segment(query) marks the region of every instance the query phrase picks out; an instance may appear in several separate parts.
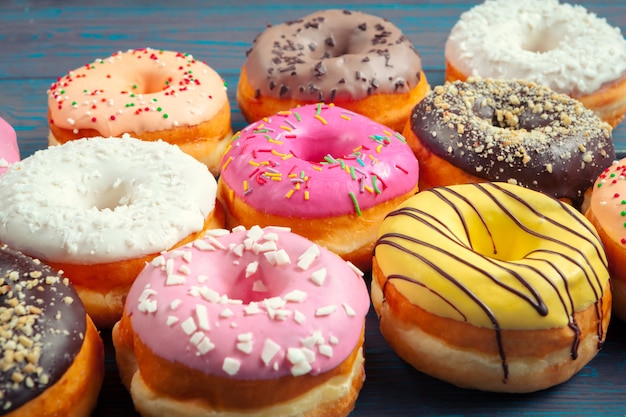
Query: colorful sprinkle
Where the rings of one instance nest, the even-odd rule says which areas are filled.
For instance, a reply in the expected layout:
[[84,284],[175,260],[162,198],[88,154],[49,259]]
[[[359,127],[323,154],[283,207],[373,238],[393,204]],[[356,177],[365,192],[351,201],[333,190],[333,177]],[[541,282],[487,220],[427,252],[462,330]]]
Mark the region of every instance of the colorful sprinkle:
[[318,114],[317,114],[313,117],[316,119],[320,121],[323,125],[327,125],[327,121],[321,116]]
[[354,193],[353,192],[349,192],[349,195],[351,199],[354,206],[355,211],[358,216],[361,216],[361,211],[356,197]]
[[378,179],[376,175],[372,175],[372,184],[373,188],[376,193],[377,194],[381,194],[382,192],[378,187],[377,183],[377,179]]

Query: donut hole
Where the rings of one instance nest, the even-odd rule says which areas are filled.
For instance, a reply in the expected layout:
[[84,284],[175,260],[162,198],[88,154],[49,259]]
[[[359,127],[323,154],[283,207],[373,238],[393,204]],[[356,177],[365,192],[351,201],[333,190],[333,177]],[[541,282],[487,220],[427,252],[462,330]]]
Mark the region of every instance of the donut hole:
[[167,77],[163,77],[161,73],[157,71],[148,71],[139,73],[138,77],[135,83],[129,87],[129,91],[135,94],[144,94],[144,95],[160,93],[165,89],[166,89],[171,82]]
[[275,276],[268,277],[259,266],[259,272],[255,273],[248,277],[246,277],[245,269],[239,273],[231,286],[225,290],[229,299],[240,300],[247,305],[251,303],[258,302],[275,297],[280,296],[287,287],[288,283],[285,279]]
[[129,193],[129,187],[124,182],[118,179],[107,185],[97,185],[92,188],[93,192],[89,200],[91,207],[95,207],[100,211],[109,210],[113,211],[120,206],[127,206],[132,202]]
[[297,157],[308,162],[315,164],[328,162],[328,157],[335,159],[343,158],[355,153],[357,145],[354,145],[356,141],[354,135],[344,132],[325,132],[321,131],[314,134],[306,134],[308,133],[299,134],[299,139],[293,145],[306,144],[315,144],[312,146],[298,146],[293,148],[296,153]]
[[538,28],[530,31],[527,35],[522,38],[523,40],[521,46],[522,50],[540,54],[549,52],[560,48],[560,43],[565,39],[564,32],[554,27],[544,28]]

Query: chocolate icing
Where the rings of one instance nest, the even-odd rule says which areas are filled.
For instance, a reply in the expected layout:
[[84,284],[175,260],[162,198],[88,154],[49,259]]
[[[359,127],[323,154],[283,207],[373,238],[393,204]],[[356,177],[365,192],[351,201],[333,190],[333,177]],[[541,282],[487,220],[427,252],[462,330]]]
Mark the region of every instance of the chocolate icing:
[[545,193],[557,198],[567,198],[576,204],[581,204],[585,192],[599,175],[616,158],[609,126],[575,100],[544,87],[529,82],[470,78],[467,82],[456,82],[437,87],[414,107],[410,121],[411,129],[426,149],[464,171],[489,181],[507,181]]
[[406,93],[418,84],[422,68],[419,54],[411,43],[396,26],[384,19],[360,12],[343,10],[326,10],[311,14],[300,19],[269,27],[255,39],[253,47],[248,51],[244,69],[256,95],[316,102],[333,102],[337,100],[355,100],[364,98],[371,94],[384,93]]
[[86,328],[86,315],[83,305],[68,280],[46,265],[4,246],[0,248],[0,343],[3,355],[0,359],[0,415],[13,411],[37,396],[60,379],[73,362],[82,346]]
[[[565,258],[567,262],[579,265],[582,271],[586,265],[591,265],[584,251],[572,245],[568,235],[574,235],[576,239],[587,239],[582,235],[566,225],[539,212],[530,204],[509,191],[494,183],[473,184],[477,193],[483,193],[493,200],[495,210],[511,218],[523,232],[551,241],[575,251],[579,256],[577,260],[556,252],[549,252],[554,259]],[[409,254],[439,273],[442,279],[450,281],[467,295],[489,318],[495,332],[503,373],[503,383],[507,382],[509,373],[507,360],[502,341],[502,330],[498,318],[484,301],[476,297],[469,288],[463,284],[462,275],[456,275],[461,271],[447,271],[445,265],[436,265],[417,251],[407,247],[426,246],[442,253],[469,268],[476,269],[476,267],[455,254],[446,250],[445,246],[434,247],[417,236],[395,232],[381,235],[377,240],[374,251],[374,257],[378,246],[386,245]],[[490,262],[505,274],[510,274],[529,291],[520,292],[502,282],[497,276],[484,272],[495,285],[505,288],[514,297],[524,300],[542,317],[550,313],[540,294],[525,277],[506,267],[504,263]],[[504,193],[509,198],[524,206],[535,215],[559,227],[563,233],[557,238],[541,234],[523,225],[496,196],[496,192]],[[527,264],[526,268],[537,274],[560,294],[560,301],[564,312],[569,315],[568,326],[572,331],[571,358],[577,359],[581,332],[573,314],[574,302],[568,284],[560,291],[553,276],[549,276]],[[488,234],[492,237],[486,217],[492,213],[483,213],[464,195],[448,187],[436,187],[422,192],[433,193],[446,204],[453,208],[461,220],[462,225],[466,225],[465,216],[454,204],[450,197],[463,200],[480,219]],[[441,231],[448,228],[431,214],[416,207],[402,207],[389,213],[387,217],[408,216],[413,220],[425,224],[444,241],[450,239],[449,235]],[[454,305],[445,295],[428,288],[427,284],[418,280],[417,276],[389,275],[382,286],[383,297],[389,283],[395,280],[402,280],[428,289],[458,312],[463,321],[468,321],[460,306]],[[593,274],[585,273],[587,285],[592,289],[597,302],[604,296],[595,289],[602,284],[595,270]],[[591,242],[596,251],[595,255],[603,258],[599,241]],[[604,333],[600,324],[597,329],[600,350],[604,337]],[[559,269],[555,263],[553,267],[563,281],[567,283],[568,278]],[[603,313],[596,301],[595,308],[599,323],[601,323]],[[595,232],[590,227],[572,215],[572,219],[587,228],[592,236]],[[574,209],[561,202],[562,210],[573,213]],[[494,254],[497,253],[497,243],[491,237]],[[470,237],[470,231],[465,227],[465,233]],[[511,242],[500,242],[508,245]]]

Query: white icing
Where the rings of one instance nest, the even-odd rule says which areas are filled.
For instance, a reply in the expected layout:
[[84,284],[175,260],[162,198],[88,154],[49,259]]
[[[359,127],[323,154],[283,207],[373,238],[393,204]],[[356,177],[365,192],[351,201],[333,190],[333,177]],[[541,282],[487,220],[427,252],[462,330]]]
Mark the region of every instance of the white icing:
[[[205,166],[183,152],[176,146],[159,141],[153,142],[142,141],[126,136],[122,138],[100,138],[82,139],[41,150],[10,167],[0,178],[0,240],[16,249],[47,260],[80,264],[115,262],[161,252],[170,248],[191,233],[202,230],[205,220],[215,207],[216,181]],[[126,244],[129,240],[135,243],[131,247]]]
[[451,31],[445,47],[445,57],[450,64],[466,75],[493,78],[526,79],[549,87],[556,91],[575,96],[591,94],[600,88],[602,84],[619,79],[626,71],[626,43],[619,28],[610,26],[605,19],[598,17],[579,5],[559,4],[558,0],[489,0],[464,13]]

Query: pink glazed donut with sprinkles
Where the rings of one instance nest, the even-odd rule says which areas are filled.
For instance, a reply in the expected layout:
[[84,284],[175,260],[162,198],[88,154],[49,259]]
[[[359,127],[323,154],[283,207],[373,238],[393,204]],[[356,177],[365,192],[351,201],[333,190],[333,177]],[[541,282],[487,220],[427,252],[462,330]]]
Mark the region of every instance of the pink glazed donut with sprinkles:
[[284,228],[255,226],[249,229],[238,227],[231,232],[223,229],[212,230],[203,238],[155,258],[138,277],[128,295],[123,316],[113,329],[113,338],[121,379],[129,390],[136,409],[144,416],[170,415],[185,416],[209,415],[316,416],[322,415],[345,416],[352,410],[364,379],[363,345],[365,318],[371,302],[361,272],[332,252]]
[[626,157],[610,165],[596,180],[591,192],[587,192],[583,208],[585,215],[594,225],[604,246],[608,261],[609,271],[611,278],[613,296],[612,313],[626,323]]
[[286,227],[329,249],[363,270],[371,269],[371,255],[378,227],[388,212],[418,191],[419,163],[402,135],[366,117],[334,105],[311,104],[280,112],[248,126],[235,135],[222,158],[221,175],[218,182],[218,197],[226,208],[227,228],[242,225],[248,228],[254,225],[277,225]]
[[2,118],[0,118],[0,174],[4,173],[9,165],[20,160],[20,155],[17,140],[16,133],[12,126]]

